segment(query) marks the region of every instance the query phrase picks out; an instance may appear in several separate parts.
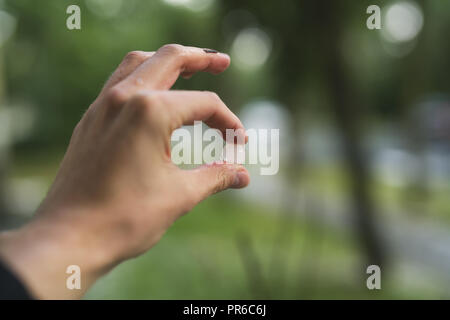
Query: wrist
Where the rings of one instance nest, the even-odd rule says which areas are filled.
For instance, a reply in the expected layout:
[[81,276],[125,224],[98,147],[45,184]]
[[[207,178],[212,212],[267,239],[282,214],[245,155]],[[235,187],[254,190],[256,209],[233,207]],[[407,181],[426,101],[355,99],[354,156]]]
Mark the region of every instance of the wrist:
[[[21,229],[0,233],[0,256],[26,286],[32,296],[41,299],[73,299],[80,298],[92,284],[114,264],[114,257],[106,250],[98,250],[92,247],[98,245],[90,241],[89,237],[75,226],[72,227],[68,224],[52,216],[51,218],[39,217]],[[80,266],[80,289],[70,289],[67,285],[67,279],[72,275],[65,272],[70,265]]]

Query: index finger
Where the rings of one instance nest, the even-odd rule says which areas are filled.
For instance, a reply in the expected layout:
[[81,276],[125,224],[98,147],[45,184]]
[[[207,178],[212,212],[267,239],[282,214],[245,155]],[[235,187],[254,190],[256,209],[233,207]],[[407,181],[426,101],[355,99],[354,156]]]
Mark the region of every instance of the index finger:
[[237,143],[246,143],[247,139],[244,126],[237,116],[228,108],[218,95],[212,92],[204,91],[184,91],[173,90],[169,91],[140,91],[129,103],[145,106],[141,109],[152,108],[158,112],[164,113],[165,117],[152,115],[152,119],[156,120],[160,123],[164,123],[163,128],[169,128],[170,133],[183,125],[191,125],[196,121],[204,121],[209,127],[217,129],[222,133],[224,140],[227,138],[227,130],[231,128],[233,136],[229,136]]
[[129,90],[133,86],[136,91],[144,89],[155,90],[166,90],[171,88],[181,73],[188,74],[200,71],[205,71],[215,74],[223,72],[230,65],[230,57],[224,53],[220,53],[214,50],[194,47],[190,47],[174,44],[170,44],[162,47],[150,58],[138,67],[123,83]]

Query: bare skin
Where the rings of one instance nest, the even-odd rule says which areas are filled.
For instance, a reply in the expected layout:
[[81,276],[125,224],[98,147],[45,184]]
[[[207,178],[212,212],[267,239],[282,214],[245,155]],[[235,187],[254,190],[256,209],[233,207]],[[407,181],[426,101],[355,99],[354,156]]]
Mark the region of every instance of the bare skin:
[[[34,297],[46,299],[79,299],[98,278],[124,260],[140,255],[155,245],[174,221],[208,196],[228,188],[241,188],[248,185],[250,179],[245,167],[233,164],[219,164],[205,165],[193,170],[181,170],[172,163],[170,157],[170,137],[174,129],[198,119],[223,132],[227,129],[243,130],[243,125],[215,93],[202,91],[175,91],[170,89],[179,76],[189,77],[196,72],[205,71],[217,74],[229,67],[230,60],[227,55],[179,45],[166,45],[155,52],[132,51],[124,59],[75,128],[69,145],[54,182],[32,221],[21,229],[0,233],[0,256],[22,280]],[[66,289],[66,267],[74,264],[80,266],[82,273],[82,283],[80,291]]]

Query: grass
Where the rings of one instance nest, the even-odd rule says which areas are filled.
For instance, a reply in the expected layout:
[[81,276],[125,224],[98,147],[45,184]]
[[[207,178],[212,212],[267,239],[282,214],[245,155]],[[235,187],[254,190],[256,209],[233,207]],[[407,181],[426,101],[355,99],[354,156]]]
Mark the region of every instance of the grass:
[[[230,194],[224,194],[205,201],[190,213],[178,221],[155,247],[141,257],[124,263],[98,282],[87,295],[86,299],[243,299],[266,298],[277,299],[354,298],[358,299],[396,297],[396,294],[388,294],[368,291],[365,286],[365,270],[361,268],[358,249],[351,238],[299,220],[289,220],[254,204],[244,204],[234,201]],[[284,236],[280,238],[280,230]]]

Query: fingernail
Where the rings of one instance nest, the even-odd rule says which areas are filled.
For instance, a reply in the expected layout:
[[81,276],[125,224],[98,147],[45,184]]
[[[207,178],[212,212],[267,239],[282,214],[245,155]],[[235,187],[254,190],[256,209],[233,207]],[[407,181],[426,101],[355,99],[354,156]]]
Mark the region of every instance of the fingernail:
[[209,53],[218,53],[218,51],[213,49],[209,49],[205,48],[204,50],[203,48],[204,52]]

